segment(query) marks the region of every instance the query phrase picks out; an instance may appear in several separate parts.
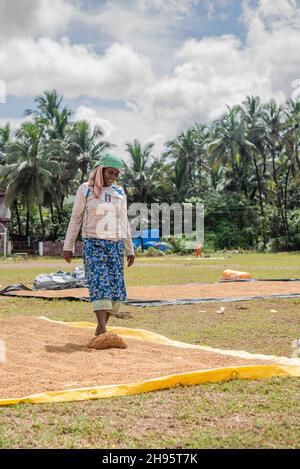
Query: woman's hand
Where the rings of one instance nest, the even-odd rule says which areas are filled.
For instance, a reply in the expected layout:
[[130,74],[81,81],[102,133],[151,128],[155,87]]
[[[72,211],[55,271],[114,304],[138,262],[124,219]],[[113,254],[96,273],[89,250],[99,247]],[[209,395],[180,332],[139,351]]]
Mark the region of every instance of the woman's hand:
[[71,251],[63,251],[63,256],[65,261],[69,263],[72,261],[73,252]]
[[132,264],[133,265],[135,259],[135,255],[128,255],[127,258],[127,265],[129,268]]

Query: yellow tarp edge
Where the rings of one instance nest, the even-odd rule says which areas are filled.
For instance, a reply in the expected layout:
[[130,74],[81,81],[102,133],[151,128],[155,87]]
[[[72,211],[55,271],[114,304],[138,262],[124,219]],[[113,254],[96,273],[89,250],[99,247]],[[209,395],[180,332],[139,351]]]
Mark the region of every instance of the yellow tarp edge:
[[[167,376],[146,380],[142,382],[119,385],[110,385],[44,392],[18,398],[0,400],[0,406],[6,406],[20,404],[36,404],[47,403],[70,402],[130,395],[154,391],[179,386],[195,385],[205,383],[227,381],[237,379],[267,379],[273,377],[287,377],[300,376],[300,366],[293,362],[299,360],[295,359],[291,364],[282,365],[278,364],[270,365],[255,365],[241,366],[203,370]],[[111,327],[110,330],[117,332],[121,335],[138,337],[143,340],[170,345],[182,347],[183,346],[202,348],[213,351],[220,350],[207,347],[195,346],[180,342],[172,341],[163,336],[144,330],[115,327]],[[74,327],[95,327],[95,323],[82,322],[66,323],[59,321],[52,321],[47,318],[41,317],[42,319]],[[259,356],[257,355],[252,355],[246,352],[241,352],[252,358]],[[271,356],[259,355],[263,358]],[[223,353],[228,351],[222,350]]]
[[165,389],[177,386],[197,385],[198,384],[227,381],[238,379],[267,379],[273,377],[277,377],[300,376],[294,373],[293,367],[282,367],[278,365],[260,365],[256,366],[247,366],[223,368],[197,371],[152,379],[137,383],[133,383],[121,385],[109,385],[86,388],[52,391],[27,396],[20,398],[0,400],[0,406],[6,406],[20,404],[36,404],[47,403],[70,402],[105,398],[131,395]]
[[[289,365],[297,367],[300,369],[300,358],[295,358],[281,357],[272,355],[260,354],[254,354],[244,351],[222,349],[186,343],[178,341],[172,340],[164,336],[147,330],[113,326],[114,327],[108,327],[109,332],[114,332],[126,338],[134,337],[142,340],[165,345],[169,345],[182,348],[202,349],[203,350],[219,354],[232,356],[240,358],[252,359],[271,360],[281,365]],[[97,324],[89,322],[64,322],[51,320],[45,317],[39,317],[41,319],[73,327],[82,328],[95,328]]]

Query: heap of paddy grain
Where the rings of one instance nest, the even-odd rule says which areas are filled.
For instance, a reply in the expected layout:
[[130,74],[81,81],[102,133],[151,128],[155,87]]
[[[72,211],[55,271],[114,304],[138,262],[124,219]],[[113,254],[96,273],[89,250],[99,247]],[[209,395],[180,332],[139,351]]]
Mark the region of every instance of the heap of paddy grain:
[[110,332],[106,332],[106,333],[93,337],[93,339],[89,342],[87,346],[90,348],[93,348],[99,350],[103,350],[111,348],[116,348],[125,349],[127,348],[127,344],[123,341],[123,339],[116,334]]

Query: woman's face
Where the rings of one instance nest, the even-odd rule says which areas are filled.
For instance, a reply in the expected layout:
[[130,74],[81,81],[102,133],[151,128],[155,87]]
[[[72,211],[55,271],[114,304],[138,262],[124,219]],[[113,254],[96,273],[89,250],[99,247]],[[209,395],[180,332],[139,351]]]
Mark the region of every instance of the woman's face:
[[104,186],[110,186],[118,179],[120,171],[117,169],[110,167],[105,167],[103,171]]

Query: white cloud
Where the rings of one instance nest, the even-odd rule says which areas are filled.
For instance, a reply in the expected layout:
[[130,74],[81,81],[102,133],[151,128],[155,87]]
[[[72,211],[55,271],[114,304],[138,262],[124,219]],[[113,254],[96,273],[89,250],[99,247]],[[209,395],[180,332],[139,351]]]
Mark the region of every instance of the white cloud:
[[192,14],[193,9],[199,2],[199,0],[184,0],[186,1],[178,0],[136,0],[137,5],[140,9],[144,10],[148,9],[149,10],[156,10],[160,12],[166,13],[168,15],[184,16],[188,16]]
[[[119,108],[82,106],[77,109],[75,118],[88,120],[93,125],[101,125],[108,138],[119,146],[120,151],[124,153],[124,143],[137,138],[144,144],[149,141],[156,141],[156,151],[162,149],[163,143],[196,121],[209,122],[219,117],[226,111],[226,106],[240,103],[249,94],[258,95],[265,101],[275,97],[280,103],[290,96],[298,96],[300,61],[300,11],[299,2],[295,0],[260,0],[256,2],[244,0],[242,19],[246,32],[244,41],[232,34],[205,37],[201,39],[191,38],[182,41],[182,27],[188,28],[198,0],[185,2],[177,0],[147,0],[105,1],[93,10],[85,10],[81,4],[65,0],[56,0],[62,8],[67,6],[76,8],[55,28],[55,20],[49,21],[49,30],[56,33],[72,21],[88,26],[93,33],[98,29],[99,49],[105,39],[108,46],[100,55],[87,45],[75,45],[64,39],[22,37],[3,40],[0,47],[0,77],[6,80],[8,93],[19,96],[36,95],[47,89],[55,87],[61,93],[70,98],[82,95],[109,100],[123,100],[123,106]],[[212,17],[234,4],[232,0],[209,0],[206,4]],[[43,14],[46,19],[48,0],[44,0]]]
[[219,19],[225,20],[228,16],[228,12],[225,10],[236,0],[205,0],[205,7],[207,11],[207,17],[210,21],[212,19],[214,20],[221,18]]
[[293,90],[291,94],[291,99],[295,100],[299,100],[300,98],[300,78],[298,79],[297,79],[292,82],[292,86]]
[[148,59],[135,52],[130,45],[115,43],[104,51],[103,55],[98,55],[90,48],[84,45],[72,45],[66,38],[59,41],[48,38],[41,38],[37,40],[30,38],[12,39],[2,43],[2,49],[0,55],[0,72],[7,85],[7,93],[18,96],[38,94],[49,88],[56,88],[67,97],[73,98],[84,95],[94,98],[111,99],[136,99],[152,79],[152,72]]
[[247,26],[258,20],[263,21],[265,28],[274,31],[287,27],[288,29],[293,28],[299,29],[300,13],[299,4],[299,0],[259,0],[258,5],[252,6],[250,0],[243,0],[243,19]]
[[174,123],[174,132],[191,125],[196,121],[213,121],[225,112],[226,106],[241,103],[247,95],[258,95],[265,101],[273,98],[282,103],[291,95],[293,81],[299,77],[300,63],[300,42],[300,23],[289,20],[300,16],[300,8],[291,0],[275,0],[279,12],[286,12],[282,15],[274,14],[271,9],[269,0],[261,0],[257,8],[250,8],[249,3],[244,2],[244,20],[247,24],[248,32],[245,43],[233,35],[229,35],[205,37],[201,40],[187,39],[177,53],[177,65],[172,73],[157,80],[155,84],[147,89],[144,98],[144,104],[158,119],[167,120]]
[[6,84],[4,80],[2,79],[0,79],[0,103],[6,103]]
[[77,0],[19,0],[15,1],[7,0],[0,0],[0,9],[1,13],[0,20],[0,36],[5,38],[12,37],[21,37],[31,35],[43,34],[54,35],[62,31],[65,31],[69,24],[78,14],[78,4]]
[[39,26],[39,32],[45,35],[45,30],[49,34],[56,34],[62,31],[64,32],[71,22],[76,19],[78,13],[79,3],[75,0],[38,0],[38,7],[35,14],[36,22]]
[[82,119],[87,120],[92,126],[99,125],[104,129],[104,125],[109,126],[110,133],[106,135],[110,142],[116,145],[116,149],[122,156],[126,158],[127,154],[125,150],[126,144],[132,142],[136,137],[143,145],[149,142],[154,142],[154,153],[158,154],[162,151],[165,142],[172,133],[172,122],[160,122],[156,121],[154,116],[149,113],[147,109],[137,111],[105,107],[99,107],[91,108],[80,106],[75,113],[76,120]]
[[96,110],[85,106],[80,106],[77,110],[74,117],[76,121],[88,121],[92,128],[99,127],[103,130],[104,136],[105,139],[109,139],[116,128],[114,126],[109,120],[99,117]]
[[196,7],[200,0],[188,0],[184,2],[180,0],[115,0],[113,1],[104,1],[92,10],[81,10],[78,14],[78,22],[92,32],[97,39],[99,44],[105,44],[115,42],[128,43],[137,51],[148,57],[160,72],[169,72],[174,65],[173,61],[174,49],[180,46],[186,30],[192,22],[195,27]]
[[23,118],[10,118],[12,117],[6,118],[0,118],[0,127],[4,127],[7,124],[9,124],[13,135],[21,125],[22,123],[27,122],[31,122],[33,121],[33,117],[31,116],[27,116]]

